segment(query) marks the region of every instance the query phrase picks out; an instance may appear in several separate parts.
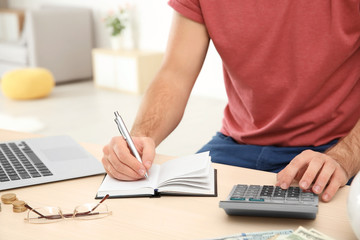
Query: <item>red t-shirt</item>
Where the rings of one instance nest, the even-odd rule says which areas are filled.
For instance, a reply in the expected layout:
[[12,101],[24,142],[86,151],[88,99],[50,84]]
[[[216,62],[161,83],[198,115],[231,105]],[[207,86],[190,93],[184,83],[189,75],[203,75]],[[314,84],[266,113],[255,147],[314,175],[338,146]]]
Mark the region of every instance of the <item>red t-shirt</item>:
[[225,84],[229,101],[225,109],[221,132],[244,144],[288,146],[318,146],[345,135],[351,130],[360,117],[360,0],[303,0],[299,1],[227,0],[170,0],[168,4],[185,17],[205,25],[212,41],[222,59]]

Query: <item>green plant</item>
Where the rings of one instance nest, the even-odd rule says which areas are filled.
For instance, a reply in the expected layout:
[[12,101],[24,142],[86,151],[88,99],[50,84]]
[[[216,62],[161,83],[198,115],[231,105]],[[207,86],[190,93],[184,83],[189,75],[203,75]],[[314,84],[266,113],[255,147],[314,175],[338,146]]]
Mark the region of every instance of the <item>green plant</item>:
[[108,27],[111,31],[111,36],[116,36],[120,35],[122,31],[126,28],[127,14],[126,9],[122,8],[119,8],[119,10],[117,13],[111,12],[110,11],[108,15],[104,20],[107,28]]

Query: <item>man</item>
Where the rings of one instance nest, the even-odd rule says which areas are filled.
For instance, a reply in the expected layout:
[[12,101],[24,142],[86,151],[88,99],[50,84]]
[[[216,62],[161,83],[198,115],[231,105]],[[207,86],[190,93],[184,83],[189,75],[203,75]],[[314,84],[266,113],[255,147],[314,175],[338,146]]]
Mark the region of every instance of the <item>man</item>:
[[169,5],[175,9],[169,40],[163,64],[144,97],[131,133],[134,137],[134,141],[142,157],[143,165],[138,162],[130,153],[125,141],[120,137],[114,137],[104,149],[103,163],[108,174],[122,180],[139,180],[151,166],[155,153],[155,147],[170,134],[181,120],[188,98],[204,61],[211,38],[223,62],[224,78],[229,101],[224,111],[223,125],[220,132],[206,145],[200,151],[210,150],[212,161],[239,166],[277,172],[277,184],[286,190],[294,179],[299,181],[300,188],[306,189],[311,188],[315,193],[320,194],[323,201],[330,201],[340,187],[346,184],[360,169],[360,10],[360,0],[340,1],[336,0],[322,1],[304,0],[300,1],[224,0],[170,0]]

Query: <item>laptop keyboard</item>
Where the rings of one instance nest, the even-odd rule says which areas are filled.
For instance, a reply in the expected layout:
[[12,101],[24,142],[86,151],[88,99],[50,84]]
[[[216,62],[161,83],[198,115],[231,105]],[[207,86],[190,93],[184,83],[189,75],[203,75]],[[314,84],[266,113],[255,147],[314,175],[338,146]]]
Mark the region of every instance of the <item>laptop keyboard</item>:
[[0,144],[0,182],[14,181],[22,179],[35,178],[54,175],[51,172],[24,141],[19,144],[13,143],[4,143]]

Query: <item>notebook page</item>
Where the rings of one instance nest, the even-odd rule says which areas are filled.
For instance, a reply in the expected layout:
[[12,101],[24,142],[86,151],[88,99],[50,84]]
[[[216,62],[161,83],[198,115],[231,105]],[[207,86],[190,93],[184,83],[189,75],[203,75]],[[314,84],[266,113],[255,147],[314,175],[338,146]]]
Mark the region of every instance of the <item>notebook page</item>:
[[173,184],[170,186],[166,186],[159,188],[159,191],[164,192],[177,194],[175,193],[179,193],[197,194],[207,194],[214,193],[215,191],[215,186],[211,180],[210,182],[210,179],[214,179],[214,172],[212,168],[211,167],[211,171],[209,171],[208,176],[208,181],[206,182],[198,183],[194,182],[193,184],[189,182],[186,182],[177,184]]
[[212,181],[211,180],[210,173],[212,173],[213,169],[210,163],[201,171],[198,171],[175,178],[167,180],[162,183],[162,185],[175,184],[181,184],[194,186],[198,186],[200,187],[204,185],[202,184],[207,184]]
[[98,194],[102,196],[102,193],[109,193],[111,196],[111,193],[115,193],[120,194],[123,192],[128,194],[137,192],[137,190],[147,188],[155,189],[159,174],[160,169],[160,165],[154,163],[148,173],[149,177],[147,179],[145,178],[140,180],[134,181],[121,181],[113,178],[108,175],[105,177],[99,189],[98,190]]
[[205,152],[201,153],[188,156],[182,157],[167,161],[161,165],[161,169],[159,174],[158,185],[166,181],[174,178],[178,178],[186,175],[191,176],[191,173],[198,172],[196,171],[202,172],[201,170],[206,171],[208,166],[210,157],[209,156],[209,152]]

